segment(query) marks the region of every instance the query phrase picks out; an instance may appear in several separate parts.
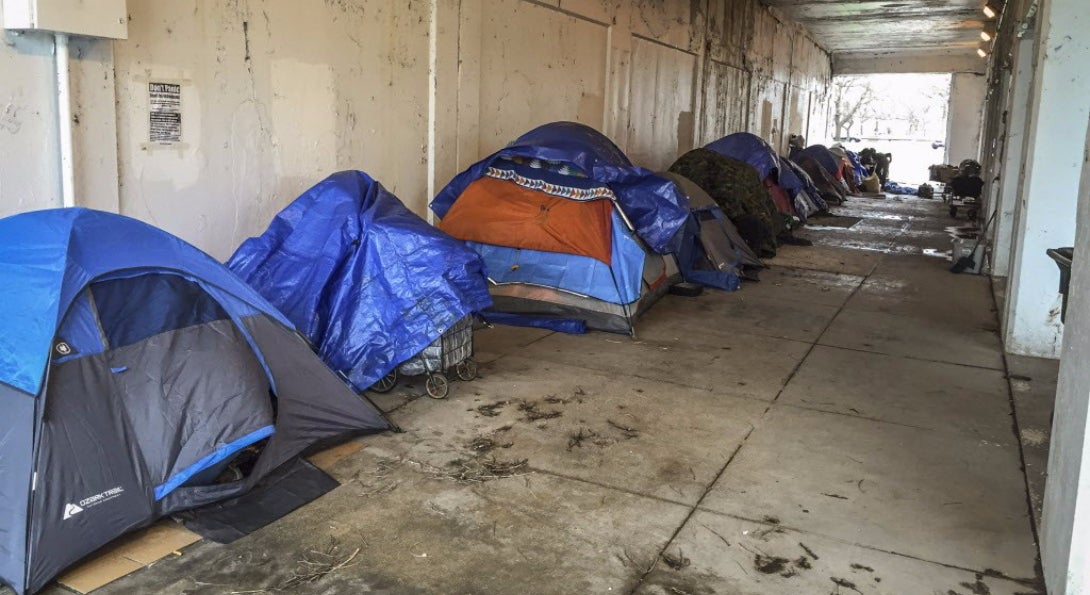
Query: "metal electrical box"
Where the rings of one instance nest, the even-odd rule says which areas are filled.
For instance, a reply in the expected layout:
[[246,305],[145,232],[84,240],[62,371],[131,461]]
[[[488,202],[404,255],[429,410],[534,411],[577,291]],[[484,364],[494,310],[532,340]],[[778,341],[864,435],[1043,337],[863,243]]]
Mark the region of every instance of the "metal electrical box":
[[20,30],[37,30],[83,36],[116,39],[127,39],[127,29],[128,21],[126,0],[0,0],[3,7],[3,25],[5,29]]

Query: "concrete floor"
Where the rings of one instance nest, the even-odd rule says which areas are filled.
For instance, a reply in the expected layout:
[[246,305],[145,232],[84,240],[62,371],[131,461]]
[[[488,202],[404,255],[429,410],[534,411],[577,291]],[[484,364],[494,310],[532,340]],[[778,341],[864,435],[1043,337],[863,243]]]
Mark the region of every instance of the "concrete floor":
[[[99,590],[103,594],[272,593],[301,568],[307,553],[333,544],[338,561],[359,552],[349,564],[313,582],[285,589],[294,593],[401,593],[878,594],[1038,594],[1034,534],[1011,402],[1018,403],[1022,434],[1047,455],[1047,423],[1051,408],[1046,361],[1018,361],[1007,376],[988,279],[948,273],[949,263],[927,253],[948,248],[942,203],[892,197],[886,200],[856,199],[838,212],[864,218],[851,229],[807,230],[815,247],[786,247],[759,282],[732,294],[710,291],[697,298],[667,297],[638,324],[639,339],[603,334],[572,336],[501,327],[478,333],[482,378],[472,384],[456,383],[448,401],[420,398],[420,382],[380,400],[406,432],[363,439],[365,448],[332,469],[342,487],[261,531],[228,546],[204,542]],[[450,462],[476,457],[527,462],[507,479],[467,482],[452,481]],[[1031,475],[1044,473],[1039,452],[1026,452]]]

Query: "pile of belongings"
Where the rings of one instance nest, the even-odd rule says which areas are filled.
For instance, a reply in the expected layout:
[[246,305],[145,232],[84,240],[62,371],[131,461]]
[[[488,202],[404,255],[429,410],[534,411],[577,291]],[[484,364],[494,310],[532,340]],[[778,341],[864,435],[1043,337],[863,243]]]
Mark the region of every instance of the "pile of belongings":
[[865,148],[859,154],[859,158],[862,165],[872,174],[876,175],[879,179],[880,185],[884,188],[889,179],[889,169],[893,158],[892,153],[882,153],[873,148]]
[[828,148],[829,152],[837,159],[839,160],[842,174],[842,179],[848,189],[849,194],[856,194],[860,193],[860,186],[865,172],[855,155],[838,143]]
[[361,392],[424,350],[469,315],[492,305],[482,257],[408,210],[399,199],[362,171],[346,171],[334,174],[308,190],[277,215],[263,234],[245,241],[230,259],[227,266],[282,311],[314,345],[322,359],[334,370],[344,375]]
[[929,171],[930,181],[946,184],[961,172],[958,166],[946,164],[936,164],[929,166]]
[[972,159],[966,159],[961,162],[958,169],[958,174],[949,180],[947,184],[947,190],[948,194],[958,197],[979,199],[983,190],[984,182],[980,176],[982,169],[980,163]]
[[[245,510],[249,526],[276,500],[267,481],[279,476],[282,489],[295,494],[283,514],[322,493],[284,478],[285,469],[304,469],[290,477],[337,483],[299,458],[306,449],[357,434],[379,432],[394,427],[371,403],[361,399],[317,357],[292,324],[274,306],[210,256],[166,232],[127,217],[79,208],[26,213],[0,220],[0,276],[5,327],[0,336],[0,391],[7,421],[0,447],[5,503],[0,512],[4,546],[0,551],[0,579],[20,594],[37,591],[67,567],[121,535],[173,514],[199,520],[208,508],[261,493]],[[250,453],[247,469],[221,476],[221,472],[245,453]]]
[[584,125],[570,122],[556,122],[534,129],[457,175],[435,198],[430,207],[441,220],[437,227],[468,244],[485,261],[494,305],[483,313],[487,321],[541,327],[566,332],[580,332],[589,329],[632,334],[635,320],[682,278],[675,256],[683,239],[682,230],[692,217],[687,198],[670,180],[633,165],[620,149],[602,134]]

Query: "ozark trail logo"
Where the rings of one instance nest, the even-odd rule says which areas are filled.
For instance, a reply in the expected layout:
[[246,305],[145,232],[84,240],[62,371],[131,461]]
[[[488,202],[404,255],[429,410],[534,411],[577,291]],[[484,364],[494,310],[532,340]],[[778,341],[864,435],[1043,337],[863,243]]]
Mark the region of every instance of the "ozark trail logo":
[[67,520],[87,509],[113,499],[124,493],[123,487],[119,486],[83,499],[76,503],[69,503],[65,505],[63,520]]

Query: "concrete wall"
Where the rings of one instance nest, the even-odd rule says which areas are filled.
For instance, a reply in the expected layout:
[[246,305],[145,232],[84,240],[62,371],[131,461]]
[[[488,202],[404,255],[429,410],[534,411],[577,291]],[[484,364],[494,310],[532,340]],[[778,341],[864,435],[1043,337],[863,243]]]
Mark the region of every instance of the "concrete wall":
[[948,163],[957,164],[966,159],[980,160],[983,120],[988,89],[987,79],[983,74],[967,73],[954,73],[951,78],[951,84],[948,117],[946,159]]
[[[425,192],[425,142],[428,124],[428,5],[421,2],[249,2],[192,0],[187,2],[130,1],[130,40],[114,43],[117,97],[118,140],[117,151],[121,186],[121,211],[174,232],[221,258],[229,255],[242,239],[261,230],[281,207],[324,176],[341,169],[360,168],[371,172],[420,210]],[[148,148],[147,83],[151,79],[183,82],[183,149]]]
[[1067,317],[1054,411],[1061,414],[1054,416],[1040,539],[1042,560],[1048,592],[1054,595],[1081,595],[1090,592],[1090,458],[1090,432],[1090,366],[1085,365],[1090,353],[1090,133],[1088,133],[1079,194],[1076,237]]
[[1046,254],[1046,249],[1074,245],[1079,184],[1084,152],[1083,126],[1090,115],[1090,74],[1087,70],[1090,42],[1084,34],[1089,17],[1084,0],[1051,0],[1042,3],[1035,19],[1037,29],[1033,83],[1030,91],[1029,120],[1024,144],[1023,167],[1016,206],[1015,227],[1006,317],[1005,344],[1010,353],[1055,358],[1060,354],[1063,325],[1059,320],[1060,300],[1057,291],[1059,272]]
[[[160,226],[225,259],[243,238],[260,232],[278,209],[331,171],[363,168],[389,187],[417,212],[425,215],[428,198],[461,169],[539,123],[562,119],[582,121],[605,131],[642,166],[665,169],[679,154],[731,132],[750,129],[782,148],[788,134],[823,135],[831,59],[799,26],[752,0],[433,0],[424,3],[377,0],[276,1],[272,0],[129,0],[129,41],[78,40],[74,45],[73,72],[78,204],[122,212]],[[5,33],[0,56],[0,216],[59,204],[52,43],[46,35]],[[182,84],[183,143],[169,148],[148,145],[148,82],[152,80]]]
[[[56,96],[52,38],[41,35],[24,35],[0,30],[0,175],[0,215],[51,207],[61,203],[60,175],[58,169],[59,151],[56,130]],[[80,99],[76,107],[74,128],[78,187],[83,188],[85,205],[116,211],[118,200],[117,166],[112,49],[109,43],[80,40],[72,43],[72,53],[80,58],[72,61],[71,80],[73,91]],[[85,110],[83,105],[96,104],[99,109]]]

